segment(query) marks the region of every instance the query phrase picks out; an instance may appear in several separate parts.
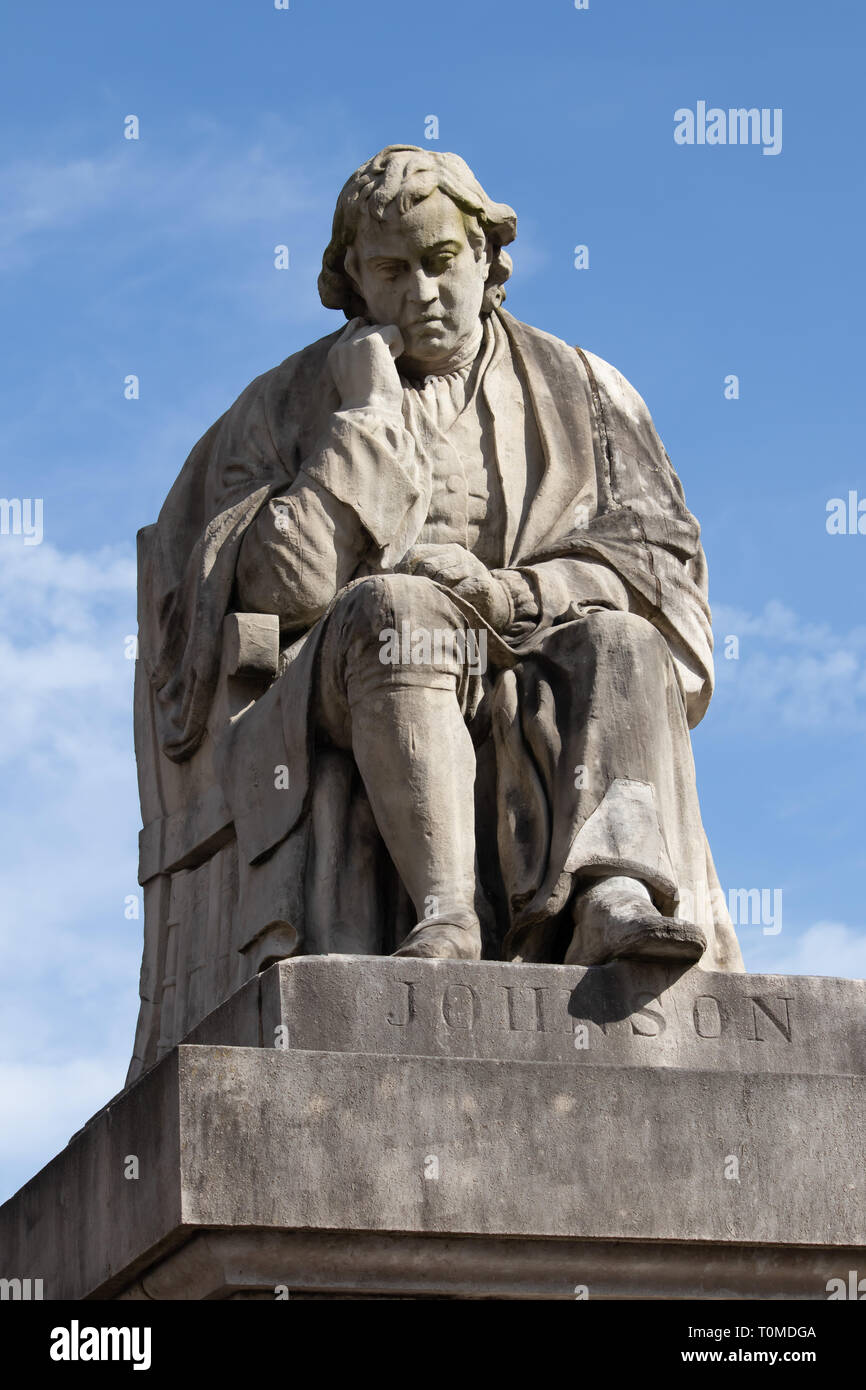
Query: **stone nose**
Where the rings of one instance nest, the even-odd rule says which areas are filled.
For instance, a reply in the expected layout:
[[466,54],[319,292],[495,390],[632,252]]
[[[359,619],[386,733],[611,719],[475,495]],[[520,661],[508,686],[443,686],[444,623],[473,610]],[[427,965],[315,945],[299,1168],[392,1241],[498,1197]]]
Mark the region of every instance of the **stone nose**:
[[411,275],[409,294],[412,301],[422,306],[430,305],[438,299],[438,284],[436,278],[420,268]]

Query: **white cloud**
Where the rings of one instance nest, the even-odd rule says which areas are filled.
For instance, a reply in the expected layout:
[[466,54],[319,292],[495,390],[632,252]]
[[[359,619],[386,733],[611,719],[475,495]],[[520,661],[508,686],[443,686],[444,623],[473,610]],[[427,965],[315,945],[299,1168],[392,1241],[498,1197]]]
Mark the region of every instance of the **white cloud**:
[[0,912],[0,1134],[6,1136],[4,1152],[29,1153],[41,1163],[51,1156],[44,1146],[61,1143],[121,1086],[133,1038],[142,923],[124,918],[125,896],[135,894],[138,816],[131,714],[133,662],[124,658],[123,637],[134,631],[135,571],[130,548],[111,547],[92,553],[65,554],[48,544],[29,548],[4,537],[0,544],[0,762],[5,794],[0,809],[0,844],[3,856]]
[[4,189],[3,210],[0,214],[0,269],[11,269],[27,259],[26,246],[35,234],[49,230],[66,229],[107,204],[114,194],[123,171],[123,162],[117,151],[97,159],[73,160],[14,161],[0,169]]
[[[104,215],[116,222],[118,211],[138,239],[187,239],[198,228],[210,239],[258,221],[265,228],[295,228],[304,216],[320,213],[333,203],[332,179],[327,181],[328,193],[301,171],[301,161],[294,156],[292,133],[276,122],[264,121],[258,135],[240,142],[234,132],[211,125],[191,124],[166,151],[149,143],[143,130],[141,141],[126,141],[118,131],[118,138],[89,159],[51,159],[16,160],[0,166],[4,209],[0,217],[0,270],[17,270],[54,245],[46,236],[52,233],[67,238],[72,230]],[[128,257],[132,250],[127,235],[117,252]]]
[[34,1059],[61,1028],[68,1038],[91,1028],[96,998],[125,999],[127,1009],[133,1005],[140,947],[140,921],[124,919],[124,898],[136,892],[136,855],[139,821],[132,739],[132,662],[124,657],[124,636],[135,632],[135,569],[129,549],[109,548],[87,555],[67,555],[47,544],[25,548],[2,540],[0,569],[0,768],[6,793],[0,805],[0,844],[3,849],[3,894],[0,898],[0,1002],[15,1015],[15,1037],[4,1036],[4,1057],[24,1037]]
[[[0,1064],[0,1096],[2,1100],[2,1122],[0,1126],[0,1161],[8,1173],[17,1172],[23,1159],[24,1182],[64,1147],[73,1134],[123,1086],[125,1068],[106,1058],[65,1057],[61,1054],[37,1063]],[[0,1200],[11,1194],[0,1193]]]
[[852,928],[842,923],[827,920],[816,923],[797,936],[765,937],[754,943],[743,942],[747,968],[751,971],[761,973],[825,976],[841,978],[866,979],[866,930]]
[[59,630],[80,629],[94,626],[94,609],[108,597],[135,592],[135,563],[131,547],[104,547],[90,554],[62,552],[47,542],[37,546],[27,546],[17,537],[1,537],[3,564],[0,568],[0,594],[5,610],[4,623],[24,632],[27,625],[36,622],[48,624]]
[[[723,713],[736,722],[790,730],[866,729],[866,626],[857,626],[842,634],[826,624],[804,622],[780,601],[772,600],[757,615],[722,604],[714,606],[717,688],[715,718]],[[730,635],[739,640],[739,658],[726,659],[725,644]]]
[[13,763],[21,773],[55,759],[87,778],[87,769],[110,759],[130,707],[133,663],[124,658],[124,637],[135,632],[135,567],[130,547],[108,547],[92,554],[65,554],[48,543],[28,548],[18,538],[4,537],[0,539],[0,696],[4,716],[0,729],[0,764]]

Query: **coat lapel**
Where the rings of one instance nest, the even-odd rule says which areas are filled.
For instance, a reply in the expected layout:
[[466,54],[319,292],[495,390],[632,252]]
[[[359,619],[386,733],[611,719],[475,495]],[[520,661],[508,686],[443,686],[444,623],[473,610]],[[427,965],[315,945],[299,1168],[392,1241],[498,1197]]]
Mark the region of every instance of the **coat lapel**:
[[[517,366],[527,384],[543,453],[544,465],[542,479],[516,540],[514,563],[527,562],[569,506],[583,505],[589,520],[597,510],[596,462],[588,386],[577,353],[547,334],[531,330],[503,310],[498,312],[511,344]],[[572,517],[566,531],[575,525]]]

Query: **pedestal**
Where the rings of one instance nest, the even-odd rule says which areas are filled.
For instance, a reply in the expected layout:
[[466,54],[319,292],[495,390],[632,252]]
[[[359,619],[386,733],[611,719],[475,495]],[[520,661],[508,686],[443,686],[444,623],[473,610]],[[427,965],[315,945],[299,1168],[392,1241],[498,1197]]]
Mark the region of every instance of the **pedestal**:
[[866,1268],[866,982],[818,978],[728,975],[623,964],[594,969],[333,956],[301,958],[274,966],[239,991],[142,1078],[98,1113],[56,1158],[0,1209],[1,1276],[43,1280],[44,1297],[140,1299],[398,1297],[827,1299],[827,1282]]

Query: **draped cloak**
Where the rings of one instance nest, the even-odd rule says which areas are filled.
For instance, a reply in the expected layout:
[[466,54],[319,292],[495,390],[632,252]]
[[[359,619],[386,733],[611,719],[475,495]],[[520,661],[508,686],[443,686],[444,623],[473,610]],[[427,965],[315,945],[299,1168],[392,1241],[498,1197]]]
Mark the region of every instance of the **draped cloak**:
[[[164,755],[179,762],[193,755],[205,737],[215,737],[215,761],[234,820],[241,873],[241,912],[252,935],[274,923],[291,923],[302,950],[374,952],[391,948],[415,919],[378,838],[352,758],[318,749],[311,712],[324,618],[284,640],[278,678],[263,697],[222,732],[207,728],[219,670],[223,618],[238,605],[236,574],[243,539],[269,501],[285,493],[303,468],[341,497],[340,469],[351,471],[352,460],[331,459],[330,473],[314,464],[340,402],[325,360],[339,332],[317,341],[254,381],[196,445],[163,506],[140,585],[140,654],[154,688],[157,735]],[[540,607],[532,629],[508,643],[489,630],[492,720],[489,737],[479,751],[479,803],[489,824],[479,824],[479,854],[498,922],[485,931],[485,953],[527,960],[561,960],[572,881],[567,866],[572,845],[604,793],[576,793],[569,745],[569,689],[580,674],[569,668],[564,629],[585,613],[557,560],[587,560],[610,568],[626,587],[628,606],[662,633],[677,668],[689,728],[703,718],[713,687],[712,636],[701,534],[643,400],[613,367],[499,310],[494,327],[507,343],[507,368],[524,383],[544,457],[540,480],[519,521],[510,517],[508,566],[531,580]],[[353,504],[370,537],[370,553],[359,575],[395,568],[420,528],[428,501],[420,472]],[[690,828],[700,849],[701,881],[687,885],[711,940],[702,965],[711,969],[742,970],[742,960],[700,821]],[[492,369],[482,382],[496,427],[496,374]],[[275,787],[275,765],[290,769],[289,786]],[[474,627],[486,626],[474,608],[463,606]]]

